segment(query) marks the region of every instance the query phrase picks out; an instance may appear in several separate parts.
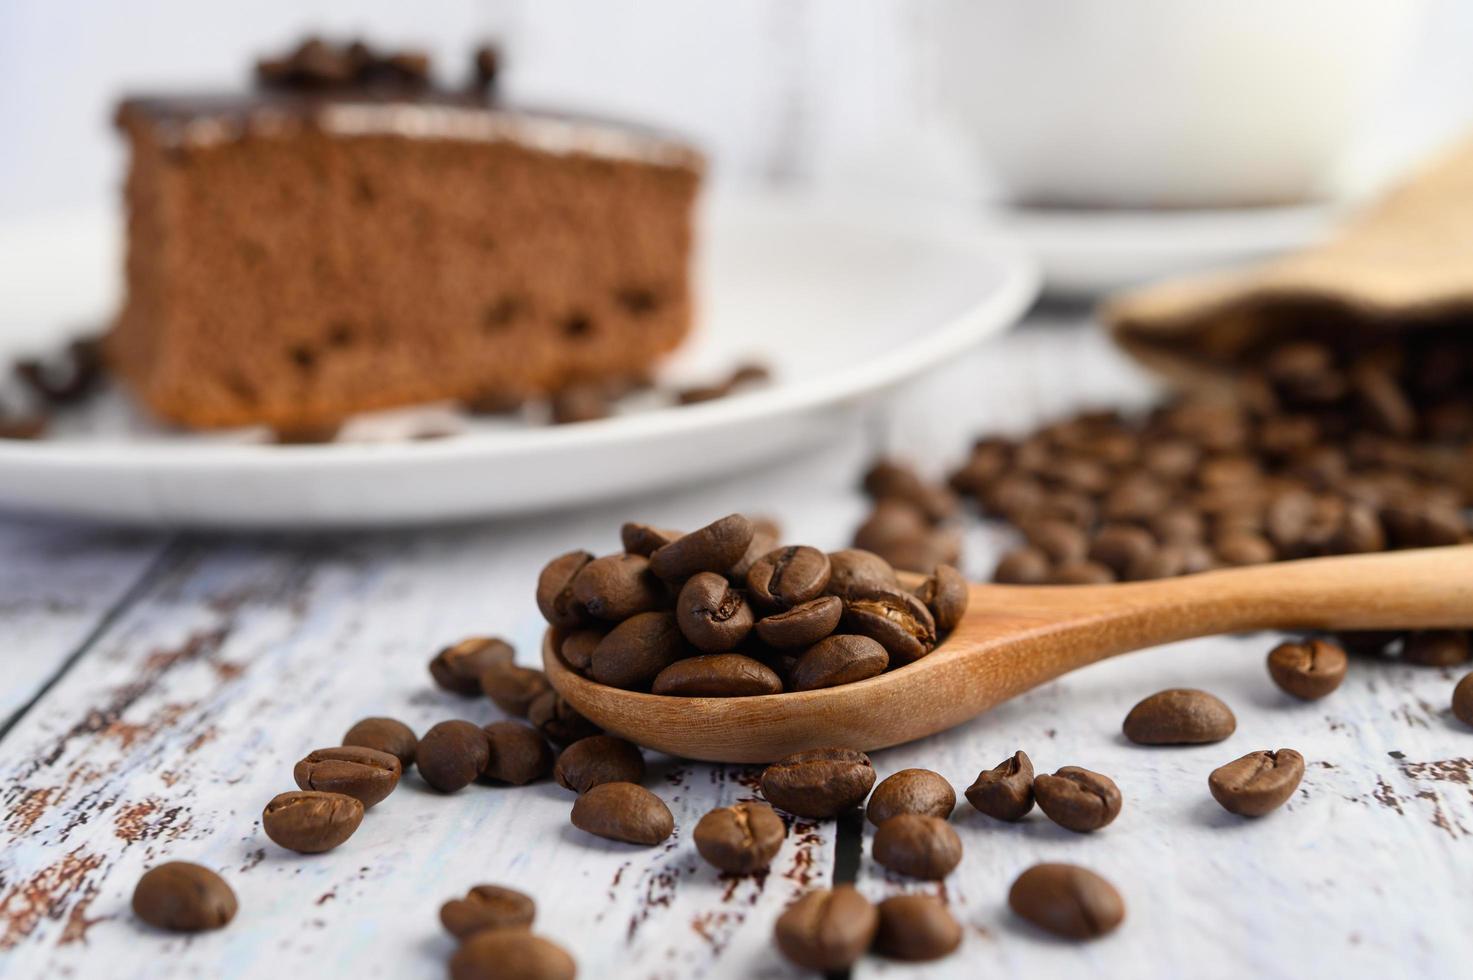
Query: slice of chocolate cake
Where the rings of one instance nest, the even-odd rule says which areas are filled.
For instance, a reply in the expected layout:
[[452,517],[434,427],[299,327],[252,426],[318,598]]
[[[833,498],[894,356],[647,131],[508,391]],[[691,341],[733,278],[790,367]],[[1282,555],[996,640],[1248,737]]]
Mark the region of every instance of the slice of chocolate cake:
[[127,185],[127,298],[107,344],[110,362],[158,417],[194,428],[262,423],[288,430],[330,425],[355,412],[435,399],[504,403],[585,382],[646,377],[657,358],[677,345],[689,330],[693,307],[688,272],[701,157],[686,145],[653,133],[592,120],[503,109],[488,95],[495,59],[483,50],[475,60],[480,85],[449,92],[428,85],[424,58],[308,42],[287,59],[260,63],[258,91],[241,96],[130,98],[119,107],[118,122],[132,147]]

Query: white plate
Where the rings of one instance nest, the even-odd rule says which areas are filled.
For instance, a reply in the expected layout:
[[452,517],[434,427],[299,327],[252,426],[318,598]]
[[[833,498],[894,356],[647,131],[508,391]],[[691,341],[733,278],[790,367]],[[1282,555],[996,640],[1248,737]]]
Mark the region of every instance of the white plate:
[[[189,436],[151,427],[120,396],[104,397],[42,442],[0,441],[0,507],[154,524],[304,527],[433,522],[557,507],[718,475],[792,452],[833,432],[858,404],[1015,323],[1037,293],[1033,262],[989,233],[941,216],[866,211],[788,199],[721,201],[702,217],[700,328],[663,376],[690,380],[713,377],[747,357],[767,363],[776,374],[772,385],[717,401],[678,408],[635,408],[610,419],[558,427],[478,420],[468,432],[435,441],[289,446],[260,445],[248,434]],[[116,300],[116,223],[95,215],[0,227],[0,351],[13,352],[106,316]]]
[[1044,291],[1053,297],[1090,298],[1118,289],[1188,273],[1241,264],[1305,247],[1323,239],[1345,213],[1344,205],[1316,204],[1292,206],[1193,210],[1083,210],[1018,207],[1000,209],[990,215],[990,223],[1021,242],[1039,261],[1044,277]]

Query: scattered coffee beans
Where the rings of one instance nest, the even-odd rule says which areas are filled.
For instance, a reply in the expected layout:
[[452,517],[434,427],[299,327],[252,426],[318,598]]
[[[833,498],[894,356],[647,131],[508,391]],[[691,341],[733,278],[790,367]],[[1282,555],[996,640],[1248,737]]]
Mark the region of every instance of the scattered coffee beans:
[[1044,863],[1029,868],[1017,878],[1010,889],[1008,901],[1014,913],[1036,926],[1061,937],[1082,940],[1103,936],[1118,927],[1125,917],[1125,906],[1119,892],[1106,880],[1092,871],[1075,865],[1059,863]]
[[514,649],[502,639],[490,637],[471,637],[440,650],[429,663],[429,670],[435,683],[444,690],[470,697],[481,693],[480,679],[484,670],[496,664],[511,664],[515,655]]
[[691,576],[680,590],[676,604],[676,617],[681,633],[698,650],[708,653],[722,653],[735,649],[750,634],[755,621],[751,608],[742,594],[733,588],[725,576],[710,571]]
[[961,840],[944,818],[914,813],[903,813],[886,820],[876,829],[871,852],[878,863],[895,872],[927,880],[941,880],[960,863],[962,855]]
[[314,750],[296,764],[292,775],[300,789],[344,794],[355,798],[366,808],[370,808],[388,796],[397,786],[402,773],[402,765],[396,756],[373,749],[353,746]]
[[442,792],[454,792],[472,783],[485,769],[490,757],[490,746],[485,732],[472,722],[455,720],[438,723],[427,731],[419,743],[416,759],[420,775],[431,787]]
[[[1028,585],[1044,584],[1051,580],[1052,576],[1049,557],[1038,548],[1026,547],[1010,551],[1003,555],[996,568],[993,577],[996,582],[1007,584]],[[1079,563],[1083,559],[1065,559],[1065,563]],[[1108,570],[1102,570],[1108,580]]]
[[778,852],[786,835],[786,828],[781,818],[766,803],[744,802],[732,806],[715,809],[704,815],[694,828],[693,839],[698,852],[708,863],[728,874],[747,875],[766,869]]
[[1261,816],[1279,807],[1291,797],[1302,779],[1305,763],[1301,754],[1289,748],[1275,751],[1260,751],[1252,752],[1213,771],[1209,778],[1209,788],[1214,798],[1229,812],[1250,817]]
[[342,744],[346,746],[359,746],[389,753],[397,758],[401,765],[401,773],[414,765],[418,741],[412,729],[405,724],[394,719],[382,717],[370,717],[355,723],[343,737]]
[[1416,632],[1408,635],[1402,647],[1402,661],[1425,666],[1444,667],[1455,666],[1466,662],[1470,655],[1469,637],[1465,631],[1445,630]]
[[936,897],[923,894],[904,894],[890,897],[881,902],[878,908],[879,924],[875,941],[876,951],[889,958],[905,961],[918,962],[935,960],[950,954],[961,944],[962,929],[945,905]]
[[320,853],[333,849],[348,839],[357,829],[363,818],[364,806],[358,799],[340,793],[301,791],[282,793],[272,799],[263,810],[262,827],[268,837],[281,847],[301,853]]
[[571,745],[584,738],[599,734],[601,730],[578,712],[563,698],[556,691],[548,690],[538,697],[528,709],[528,721],[546,738],[559,745]]
[[1451,708],[1454,716],[1467,725],[1473,728],[1473,673],[1466,675],[1455,685],[1452,697]]
[[517,722],[503,721],[489,724],[483,727],[489,749],[488,759],[480,774],[489,781],[514,785],[523,785],[545,777],[553,766],[553,756],[551,748],[537,730]]
[[462,944],[450,960],[449,973],[452,980],[574,980],[577,972],[576,962],[562,947],[542,937],[521,929],[495,929],[476,932]]
[[896,772],[879,783],[871,795],[866,808],[866,816],[872,824],[879,826],[892,817],[902,814],[921,814],[947,820],[955,806],[956,797],[952,786],[938,773],[925,769],[911,768]]
[[609,735],[594,735],[574,742],[558,756],[553,776],[560,786],[581,794],[598,785],[613,782],[641,783],[644,777],[645,766],[640,749],[631,742]]
[[879,925],[879,911],[851,885],[841,885],[833,889],[818,889],[805,893],[777,919],[774,930],[775,943],[785,958],[802,969],[825,972],[846,970],[859,960],[874,941]]
[[1339,687],[1347,673],[1348,659],[1343,649],[1324,640],[1311,639],[1301,642],[1284,642],[1275,647],[1268,655],[1267,666],[1271,677],[1278,687],[1294,697],[1308,701],[1323,698]]
[[939,564],[955,564],[959,557],[959,538],[951,522],[959,511],[958,499],[947,486],[927,482],[908,466],[891,460],[880,460],[864,475],[863,488],[875,501],[874,509],[854,534],[855,546],[878,554],[895,567],[928,575]]
[[768,766],[761,776],[762,793],[770,803],[797,816],[819,819],[829,818],[862,802],[875,782],[876,775],[870,759],[862,752],[840,748],[824,748],[795,753]]
[[1119,813],[1122,805],[1122,796],[1116,784],[1106,776],[1083,768],[1070,766],[1061,768],[1051,775],[1038,775],[1033,782],[1033,794],[1039,808],[1054,822],[1067,829],[1082,833],[1100,829],[1112,822]]
[[519,717],[525,717],[531,704],[551,688],[542,670],[519,666],[510,662],[489,665],[480,675],[479,682],[481,691],[505,713]]
[[132,910],[138,918],[157,928],[178,932],[195,932],[216,929],[229,923],[237,912],[237,899],[229,885],[212,870],[190,862],[174,861],[158,865],[145,872],[139,880],[132,897]]
[[793,667],[790,680],[792,689],[801,691],[831,687],[858,681],[883,673],[889,663],[889,655],[881,644],[866,636],[838,634],[826,637],[802,653]]
[[965,794],[970,804],[979,811],[996,819],[1014,821],[1022,819],[1034,806],[1034,795],[1033,791],[1034,769],[1028,756],[1020,750],[990,770],[983,770]]
[[735,653],[703,655],[676,661],[660,672],[652,683],[653,694],[687,697],[731,697],[763,695],[780,693],[783,688],[781,678],[771,669],[757,660]]
[[1126,716],[1122,728],[1126,737],[1137,744],[1156,745],[1204,744],[1221,741],[1232,734],[1236,726],[1235,716],[1224,702],[1207,692],[1193,689],[1168,689],[1150,696],[1138,703]]
[[625,782],[609,782],[594,786],[578,797],[572,808],[571,821],[575,827],[600,837],[640,845],[653,845],[664,841],[674,830],[673,815],[660,798],[637,784]]
[[529,930],[536,914],[536,905],[532,898],[519,891],[496,885],[484,884],[472,887],[463,899],[453,899],[441,905],[440,918],[446,930],[461,941],[481,931],[503,929]]

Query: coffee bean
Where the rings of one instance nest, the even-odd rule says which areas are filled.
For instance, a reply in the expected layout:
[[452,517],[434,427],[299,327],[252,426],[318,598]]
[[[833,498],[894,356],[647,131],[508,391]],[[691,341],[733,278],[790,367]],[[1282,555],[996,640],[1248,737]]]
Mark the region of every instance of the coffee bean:
[[866,815],[870,822],[878,826],[892,817],[903,814],[918,814],[947,819],[955,807],[956,797],[952,786],[939,774],[926,769],[910,768],[893,773],[876,786],[867,804]]
[[300,789],[344,794],[358,799],[365,809],[370,808],[388,796],[396,788],[402,773],[402,764],[396,756],[372,749],[354,746],[314,750],[297,763],[293,772],[294,779]]
[[934,649],[937,640],[935,624],[930,612],[916,596],[898,591],[854,592],[845,600],[844,620],[846,631],[876,640],[886,649],[892,664],[901,665],[918,660]]
[[178,932],[195,932],[221,928],[232,920],[238,908],[236,896],[228,884],[212,870],[190,862],[172,861],[152,867],[141,876],[132,895],[132,910],[139,919],[157,928]]
[[902,500],[920,510],[928,521],[934,523],[943,521],[955,515],[959,505],[954,495],[942,485],[927,482],[911,467],[888,460],[879,460],[866,473],[862,482],[865,492],[877,500],[891,499]]
[[358,828],[364,813],[364,805],[358,800],[345,794],[311,791],[280,793],[268,803],[262,814],[262,827],[267,836],[281,847],[301,853],[320,853],[333,849],[348,839]]
[[589,670],[590,676],[600,683],[619,688],[633,690],[646,690],[661,671],[687,654],[686,643],[673,612],[648,612],[634,616],[615,627],[595,648]]
[[657,844],[669,837],[674,828],[673,816],[663,801],[653,793],[636,784],[627,782],[609,782],[593,786],[578,797],[572,808],[571,821],[575,827],[594,835],[612,840],[643,845]]
[[995,819],[1018,821],[1034,807],[1033,783],[1034,771],[1030,758],[1020,750],[991,769],[982,771],[965,793],[970,804],[979,811]]
[[480,775],[491,782],[524,785],[546,776],[552,768],[553,757],[551,748],[537,730],[518,722],[502,721],[489,724],[483,727],[489,749],[488,759]]
[[1179,544],[1201,541],[1205,533],[1205,523],[1199,513],[1186,507],[1179,506],[1166,509],[1152,516],[1150,520],[1150,530],[1161,542]]
[[600,386],[589,384],[574,384],[555,392],[551,399],[551,423],[558,425],[594,421],[608,417],[611,411],[610,401],[607,393]]
[[786,835],[786,828],[781,818],[765,803],[743,802],[732,806],[714,809],[704,815],[697,824],[692,835],[698,853],[709,863],[723,872],[738,875],[749,875],[766,869],[778,852]]
[[450,980],[574,980],[577,972],[576,962],[564,949],[551,941],[522,929],[494,929],[475,933],[460,946],[449,962]]
[[846,600],[855,594],[897,590],[899,586],[893,567],[881,557],[869,551],[851,548],[829,553],[830,567],[830,577],[826,592]]
[[1149,696],[1133,707],[1124,720],[1122,731],[1129,740],[1141,745],[1168,745],[1201,744],[1221,741],[1232,734],[1236,726],[1235,716],[1224,702],[1207,692],[1193,689],[1168,689]]
[[817,598],[822,595],[831,578],[831,564],[829,556],[817,549],[805,546],[790,546],[772,551],[756,562],[748,573],[746,580],[754,602],[767,611],[782,611]]
[[835,634],[821,640],[802,654],[794,666],[790,678],[792,691],[811,690],[847,684],[880,674],[887,668],[890,658],[884,647],[869,637],[846,634]]
[[548,690],[541,695],[529,706],[527,718],[534,728],[546,738],[559,745],[571,745],[584,738],[599,734],[601,730],[581,714],[554,690]]
[[1455,685],[1451,702],[1451,708],[1454,716],[1466,725],[1473,727],[1473,673],[1466,675]]
[[1216,539],[1215,546],[1217,554],[1223,563],[1230,566],[1245,566],[1273,562],[1277,556],[1273,546],[1262,535],[1250,532],[1231,532]]
[[1009,892],[1008,902],[1015,914],[1041,929],[1068,939],[1091,939],[1105,935],[1117,928],[1125,917],[1124,903],[1118,891],[1106,880],[1092,871],[1075,865],[1059,863],[1043,863],[1029,868],[1016,879]]
[[655,551],[683,535],[679,532],[638,523],[628,522],[621,526],[621,542],[626,553],[648,557]]
[[762,793],[770,803],[797,816],[819,819],[829,818],[863,801],[875,782],[876,775],[870,759],[862,752],[841,748],[820,748],[792,754],[768,766],[761,776]]
[[562,630],[574,630],[588,622],[588,613],[574,597],[571,586],[578,572],[595,558],[592,554],[581,550],[567,553],[552,560],[540,573],[536,589],[536,600],[539,610],[550,625]]
[[581,794],[598,785],[613,782],[641,783],[644,777],[645,765],[639,747],[627,741],[610,735],[594,735],[574,742],[558,756],[553,776],[560,786]]
[[969,585],[959,571],[950,565],[941,564],[914,592],[931,613],[937,632],[948,633],[956,628],[966,611],[970,595]]
[[387,717],[370,717],[355,723],[343,737],[342,744],[346,746],[359,746],[389,753],[400,761],[402,771],[414,765],[418,741],[412,729],[402,722]]
[[836,596],[822,596],[781,612],[766,616],[756,622],[755,629],[758,638],[769,646],[781,649],[791,649],[809,646],[830,635],[838,625],[843,612],[843,601]]
[[680,697],[736,697],[766,695],[780,693],[783,688],[781,678],[771,669],[757,660],[739,653],[701,655],[677,661],[664,669],[654,680],[652,690],[653,694]]
[[943,818],[915,813],[902,813],[886,820],[879,825],[873,840],[872,853],[878,863],[895,872],[927,880],[941,880],[960,863],[962,855],[961,841],[955,831]]
[[1089,546],[1088,534],[1072,522],[1057,518],[1045,518],[1030,523],[1024,530],[1030,545],[1046,556],[1048,561],[1060,562],[1085,559]]
[[617,622],[639,613],[660,609],[665,603],[664,588],[649,570],[649,560],[641,556],[621,553],[597,558],[583,565],[571,581],[572,598],[597,619]]
[[745,586],[747,577],[752,567],[764,556],[778,547],[780,543],[780,530],[773,521],[760,518],[751,518],[754,526],[753,536],[741,558],[727,573],[730,580],[736,585]]
[[735,649],[747,637],[754,625],[754,615],[742,593],[732,588],[725,576],[704,571],[693,576],[681,588],[676,604],[676,619],[681,632],[693,646],[706,653],[722,653]]
[[996,567],[993,578],[998,583],[1027,585],[1042,584],[1050,579],[1051,568],[1048,556],[1040,550],[1032,547],[1026,547],[1010,551],[1003,556]]
[[1410,438],[1415,432],[1417,424],[1417,413],[1391,374],[1373,362],[1365,361],[1352,368],[1349,375],[1350,385],[1359,400],[1366,417],[1372,427],[1385,434],[1402,439]]
[[650,570],[666,582],[679,583],[699,572],[725,573],[742,558],[754,533],[752,521],[740,514],[732,514],[683,536],[656,550],[650,557]]
[[441,905],[440,916],[442,924],[451,935],[462,941],[479,932],[502,929],[529,930],[534,920],[536,909],[534,900],[522,892],[498,885],[484,884],[472,887],[463,899],[453,899]]
[[1119,813],[1122,805],[1122,797],[1116,784],[1106,776],[1083,768],[1070,766],[1061,768],[1051,775],[1038,775],[1033,782],[1033,794],[1039,808],[1054,822],[1070,830],[1083,833],[1100,829],[1112,822]]
[[468,696],[481,694],[480,679],[483,670],[494,665],[511,663],[515,655],[514,649],[502,639],[489,637],[470,637],[439,651],[429,664],[429,669],[435,683],[444,690]]
[[502,710],[508,714],[525,718],[530,704],[549,689],[548,681],[541,670],[505,663],[490,666],[480,674],[481,691]]
[[590,629],[572,631],[563,638],[558,648],[563,660],[575,670],[586,671],[590,666],[593,651],[605,635],[602,631]]
[[1464,631],[1444,630],[1410,633],[1403,646],[1402,658],[1404,662],[1427,666],[1450,667],[1466,662],[1470,655],[1468,634]]
[[1089,549],[1088,558],[1110,569],[1118,576],[1124,576],[1132,563],[1149,555],[1156,548],[1156,543],[1148,531],[1132,524],[1112,524],[1104,527],[1097,533]]
[[442,792],[454,792],[473,782],[485,768],[489,758],[490,748],[485,732],[473,722],[455,720],[438,723],[426,732],[419,742],[416,760],[421,776],[431,787]]
[[879,501],[855,532],[852,543],[857,548],[873,552],[886,558],[892,565],[897,564],[892,556],[898,552],[913,551],[924,546],[933,526],[918,508],[904,500],[888,499]]
[[1068,562],[1060,565],[1053,570],[1048,579],[1048,584],[1059,585],[1090,585],[1109,584],[1116,581],[1116,574],[1107,566],[1098,562],[1089,560],[1080,562]]
[[1209,777],[1209,788],[1213,796],[1224,808],[1233,813],[1250,817],[1262,816],[1284,804],[1298,787],[1304,773],[1305,763],[1301,754],[1289,748],[1275,751],[1255,751],[1214,770]]
[[874,945],[877,952],[892,959],[915,962],[936,960],[948,955],[958,947],[962,940],[962,929],[943,903],[934,896],[922,894],[901,894],[885,899],[878,907],[879,924]]
[[850,884],[831,889],[815,889],[804,894],[784,911],[775,923],[774,938],[778,949],[786,959],[802,969],[820,972],[834,972],[848,969],[869,949],[876,935],[879,923],[879,911]]
[[1347,672],[1348,660],[1344,650],[1324,640],[1312,639],[1302,642],[1284,642],[1275,647],[1268,655],[1267,666],[1271,677],[1280,689],[1297,698],[1308,701],[1323,698],[1339,687]]

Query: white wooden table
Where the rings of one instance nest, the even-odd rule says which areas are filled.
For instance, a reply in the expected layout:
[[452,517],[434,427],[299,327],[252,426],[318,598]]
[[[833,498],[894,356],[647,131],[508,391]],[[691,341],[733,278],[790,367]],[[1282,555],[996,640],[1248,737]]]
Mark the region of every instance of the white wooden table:
[[[961,952],[927,968],[864,959],[854,976],[1467,977],[1473,968],[1473,738],[1447,712],[1453,672],[1356,661],[1344,688],[1320,704],[1294,704],[1271,685],[1262,664],[1272,636],[1194,641],[1100,665],[1038,690],[947,734],[874,755],[881,775],[913,764],[938,769],[958,788],[1021,746],[1043,771],[1074,763],[1112,774],[1126,795],[1121,818],[1097,835],[1073,836],[1036,815],[1016,826],[991,822],[962,805],[953,818],[967,848],[962,866],[940,886],[902,881],[875,868],[856,824],[798,823],[766,878],[724,880],[695,856],[688,832],[706,809],[755,795],[757,769],[653,759],[647,784],[672,806],[678,829],[666,846],[644,849],[594,840],[568,826],[570,795],[550,782],[523,788],[473,787],[443,798],[411,776],[338,851],[310,858],[281,851],[262,836],[258,812],[271,795],[292,788],[292,762],[370,713],[401,717],[421,731],[442,718],[496,719],[495,707],[433,689],[424,666],[436,646],[470,632],[502,633],[534,664],[541,627],[530,593],[544,558],[572,547],[613,550],[623,518],[689,527],[736,509],[780,516],[791,539],[841,547],[865,509],[855,478],[874,449],[956,460],[973,431],[1020,427],[1079,404],[1148,398],[1141,381],[1077,326],[1027,330],[950,367],[868,426],[776,470],[583,512],[428,531],[289,538],[124,532],[0,519],[0,775],[0,975],[18,977],[437,976],[454,947],[437,923],[438,904],[476,882],[507,882],[537,897],[540,929],[573,951],[585,977],[794,976],[769,944],[773,919],[801,890],[852,874],[873,897],[911,888],[941,892],[967,929]],[[1114,936],[1085,946],[1050,940],[1009,915],[1004,900],[1012,877],[1035,860],[1072,860],[1100,870],[1125,893],[1130,915]],[[176,857],[218,868],[238,891],[241,911],[228,929],[187,939],[155,932],[130,917],[128,899],[143,868]],[[1211,688],[1237,711],[1239,730],[1224,745],[1146,750],[1122,741],[1118,724],[1140,696],[1177,684]],[[1209,770],[1254,748],[1298,747],[1310,762],[1301,792],[1278,814],[1250,823],[1221,812],[1205,788]],[[983,577],[1008,537],[973,520],[968,529],[966,571]]]

